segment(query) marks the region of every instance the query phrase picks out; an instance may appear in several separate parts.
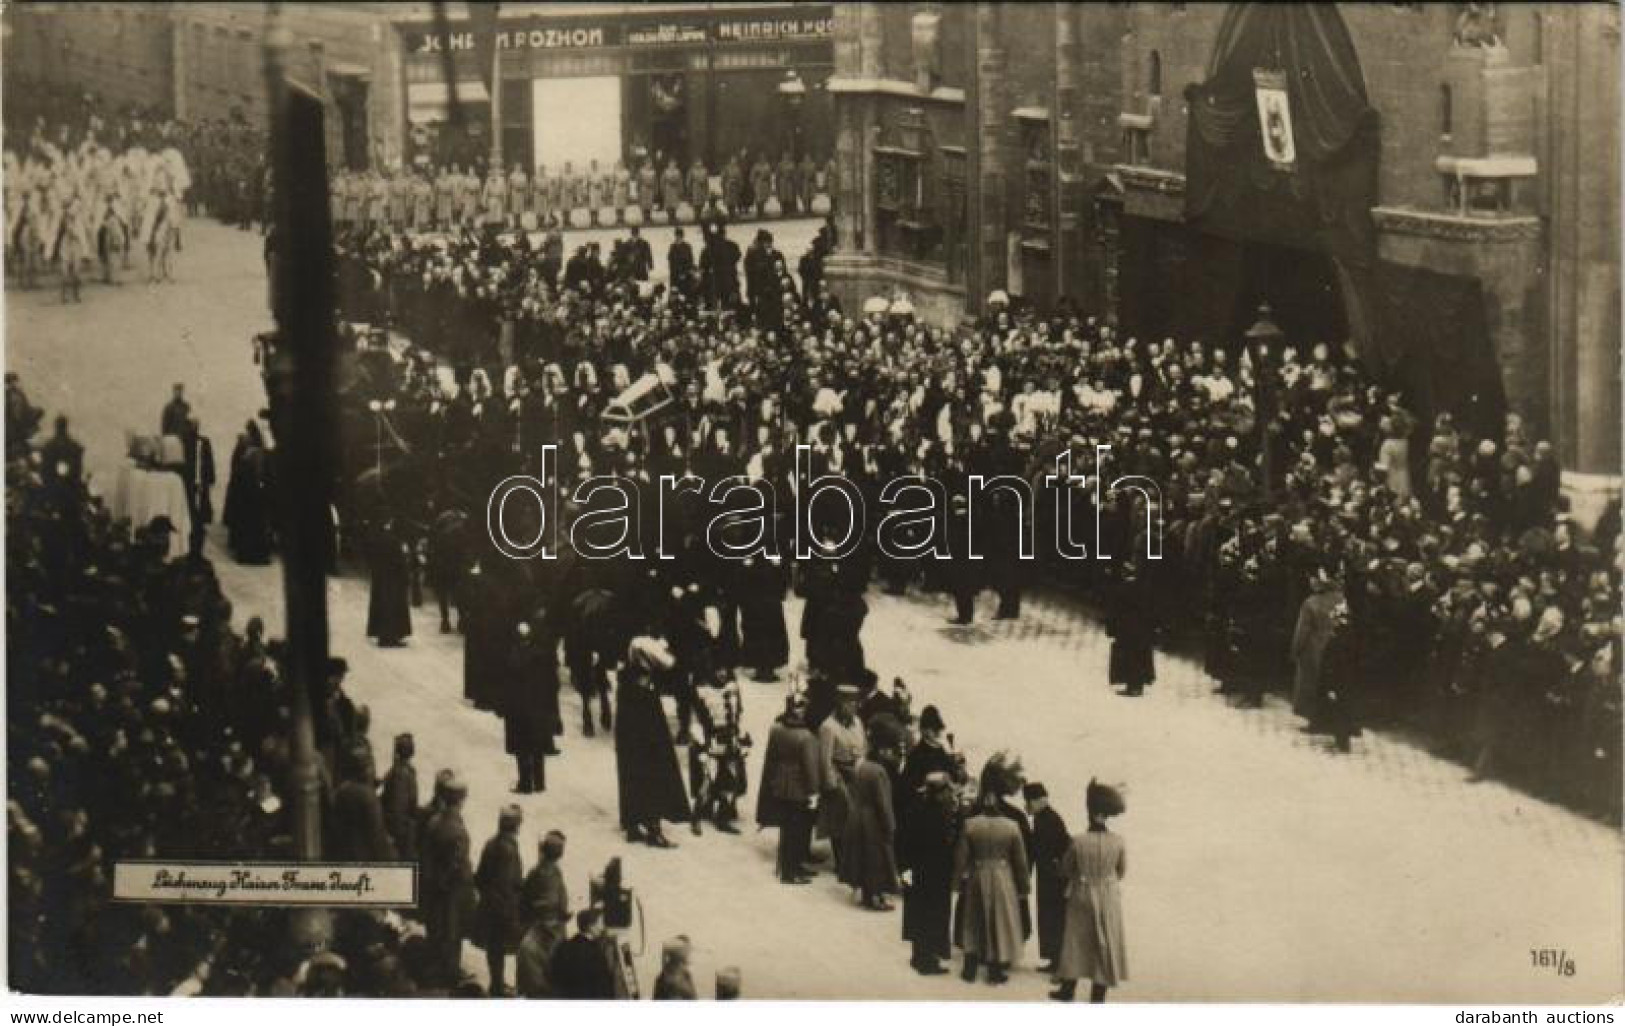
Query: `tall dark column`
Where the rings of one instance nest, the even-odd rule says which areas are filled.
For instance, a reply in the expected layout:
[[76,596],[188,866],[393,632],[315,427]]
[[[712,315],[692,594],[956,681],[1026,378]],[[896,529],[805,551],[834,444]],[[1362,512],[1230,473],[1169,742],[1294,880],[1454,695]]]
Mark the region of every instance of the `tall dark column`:
[[976,63],[975,86],[976,163],[973,175],[973,230],[975,234],[973,292],[968,298],[973,309],[981,309],[989,292],[1005,287],[1007,274],[1007,189],[1008,175],[1005,138],[1009,108],[1006,95],[1006,54],[1003,44],[1000,4],[983,2],[976,5],[974,42]]

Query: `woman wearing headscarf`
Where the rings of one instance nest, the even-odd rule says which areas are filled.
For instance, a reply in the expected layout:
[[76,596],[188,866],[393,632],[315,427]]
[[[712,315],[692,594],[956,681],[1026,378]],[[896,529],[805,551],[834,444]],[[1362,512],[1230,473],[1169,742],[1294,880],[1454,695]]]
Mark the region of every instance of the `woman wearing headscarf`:
[[1005,813],[1001,798],[1003,786],[993,786],[1006,772],[1002,756],[995,756],[984,769],[976,808],[964,826],[956,846],[954,875],[961,888],[957,941],[965,956],[961,978],[972,983],[983,963],[987,966],[989,983],[1000,984],[1008,981],[1007,968],[1020,956],[1024,942],[1022,911],[1031,877],[1020,828]]
[[1067,896],[1066,926],[1055,971],[1061,985],[1049,995],[1057,1001],[1072,1002],[1079,979],[1091,980],[1091,1003],[1103,1003],[1107,990],[1128,979],[1119,883],[1127,868],[1124,839],[1109,830],[1106,821],[1126,810],[1122,797],[1117,789],[1091,781],[1085,794],[1089,828],[1073,838],[1061,865]]

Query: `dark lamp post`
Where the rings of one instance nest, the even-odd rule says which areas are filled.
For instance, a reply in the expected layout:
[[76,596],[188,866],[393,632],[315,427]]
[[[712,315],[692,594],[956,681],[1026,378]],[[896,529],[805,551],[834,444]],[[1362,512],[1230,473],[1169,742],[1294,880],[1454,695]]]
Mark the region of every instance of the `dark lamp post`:
[[1254,408],[1260,455],[1261,491],[1266,500],[1271,496],[1273,485],[1273,465],[1270,427],[1275,418],[1275,388],[1269,377],[1268,357],[1273,348],[1278,351],[1285,338],[1284,333],[1271,317],[1272,310],[1267,302],[1259,304],[1257,321],[1243,334],[1252,365],[1254,388]]

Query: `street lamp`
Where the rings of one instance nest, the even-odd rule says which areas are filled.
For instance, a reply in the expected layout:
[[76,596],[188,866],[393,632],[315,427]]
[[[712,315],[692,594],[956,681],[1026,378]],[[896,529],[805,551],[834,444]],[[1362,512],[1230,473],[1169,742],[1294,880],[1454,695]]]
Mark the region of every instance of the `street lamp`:
[[1273,382],[1270,378],[1268,360],[1273,345],[1278,350],[1285,339],[1284,333],[1271,317],[1272,309],[1265,301],[1258,306],[1258,319],[1244,334],[1245,345],[1252,365],[1254,396],[1254,409],[1260,454],[1263,496],[1268,498],[1272,490],[1273,472],[1270,429],[1275,417],[1276,396]]
[[369,410],[374,414],[375,426],[375,467],[381,486],[382,480],[382,431],[384,416],[387,412],[394,410],[396,406],[395,399],[384,401],[373,399],[368,404]]

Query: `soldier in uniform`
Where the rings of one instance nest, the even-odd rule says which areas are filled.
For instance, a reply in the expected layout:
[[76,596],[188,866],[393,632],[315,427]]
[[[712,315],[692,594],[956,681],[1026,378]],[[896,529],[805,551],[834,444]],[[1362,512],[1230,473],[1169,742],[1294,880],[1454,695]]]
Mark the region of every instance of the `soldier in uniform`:
[[529,204],[529,210],[534,216],[538,227],[546,226],[549,218],[559,209],[556,199],[556,176],[549,173],[545,165],[538,165],[531,180]]
[[493,166],[488,172],[482,191],[483,223],[487,226],[504,227],[507,220],[507,201],[508,193],[507,182],[499,167]]
[[659,202],[668,215],[674,217],[677,209],[683,200],[684,181],[682,172],[675,159],[670,159],[661,174]]
[[737,155],[730,157],[721,174],[722,197],[728,216],[736,218],[743,216],[744,206],[745,176],[740,164],[740,159]]
[[518,947],[522,936],[520,896],[524,873],[518,842],[518,834],[522,820],[522,810],[516,805],[508,805],[499,812],[498,832],[486,842],[473,877],[479,900],[474,933],[475,943],[485,951],[489,976],[488,997],[510,996],[505,985],[507,956]]
[[471,841],[461,814],[468,794],[467,784],[449,774],[439,788],[440,806],[430,819],[425,833],[422,862],[422,902],[433,968],[437,977],[448,986],[457,984],[463,977],[461,962],[462,943],[467,930],[474,875],[471,860]]
[[797,212],[801,189],[797,167],[790,154],[787,150],[782,156],[776,171],[776,194],[781,202],[783,216],[791,216]]
[[412,205],[412,229],[416,232],[425,232],[431,229],[434,217],[435,191],[426,171],[420,171],[411,175]]
[[398,856],[405,860],[414,861],[418,858],[420,817],[418,776],[412,760],[415,754],[415,743],[412,733],[402,733],[395,738],[392,765],[383,782],[380,796],[385,826],[392,839]]
[[842,684],[837,687],[835,710],[818,725],[819,763],[818,835],[830,841],[838,870],[842,862],[847,817],[850,810],[850,791],[856,766],[866,750],[866,740],[862,724],[855,714],[860,691],[856,685]]
[[457,212],[458,186],[459,170],[454,166],[449,169],[441,169],[433,180],[434,206],[434,227],[443,231],[451,227]]
[[389,197],[389,225],[393,231],[405,231],[411,227],[415,204],[413,176],[398,168],[392,171],[388,179]]
[[762,153],[751,168],[750,177],[750,188],[751,194],[750,203],[758,217],[765,216],[765,209],[769,199],[775,196],[775,186],[772,166]]
[[520,226],[522,216],[526,211],[530,193],[528,176],[522,166],[517,162],[513,164],[508,177],[507,190],[509,223],[515,227]]
[[810,881],[811,839],[820,778],[820,742],[806,726],[806,697],[793,691],[786,699],[785,710],[775,721],[769,735],[758,794],[757,822],[762,827],[778,826],[780,832],[777,850],[776,871],[781,884],[804,884]]
[[690,166],[685,181],[687,201],[694,211],[696,217],[701,216],[709,200],[710,185],[709,172],[697,156]]

